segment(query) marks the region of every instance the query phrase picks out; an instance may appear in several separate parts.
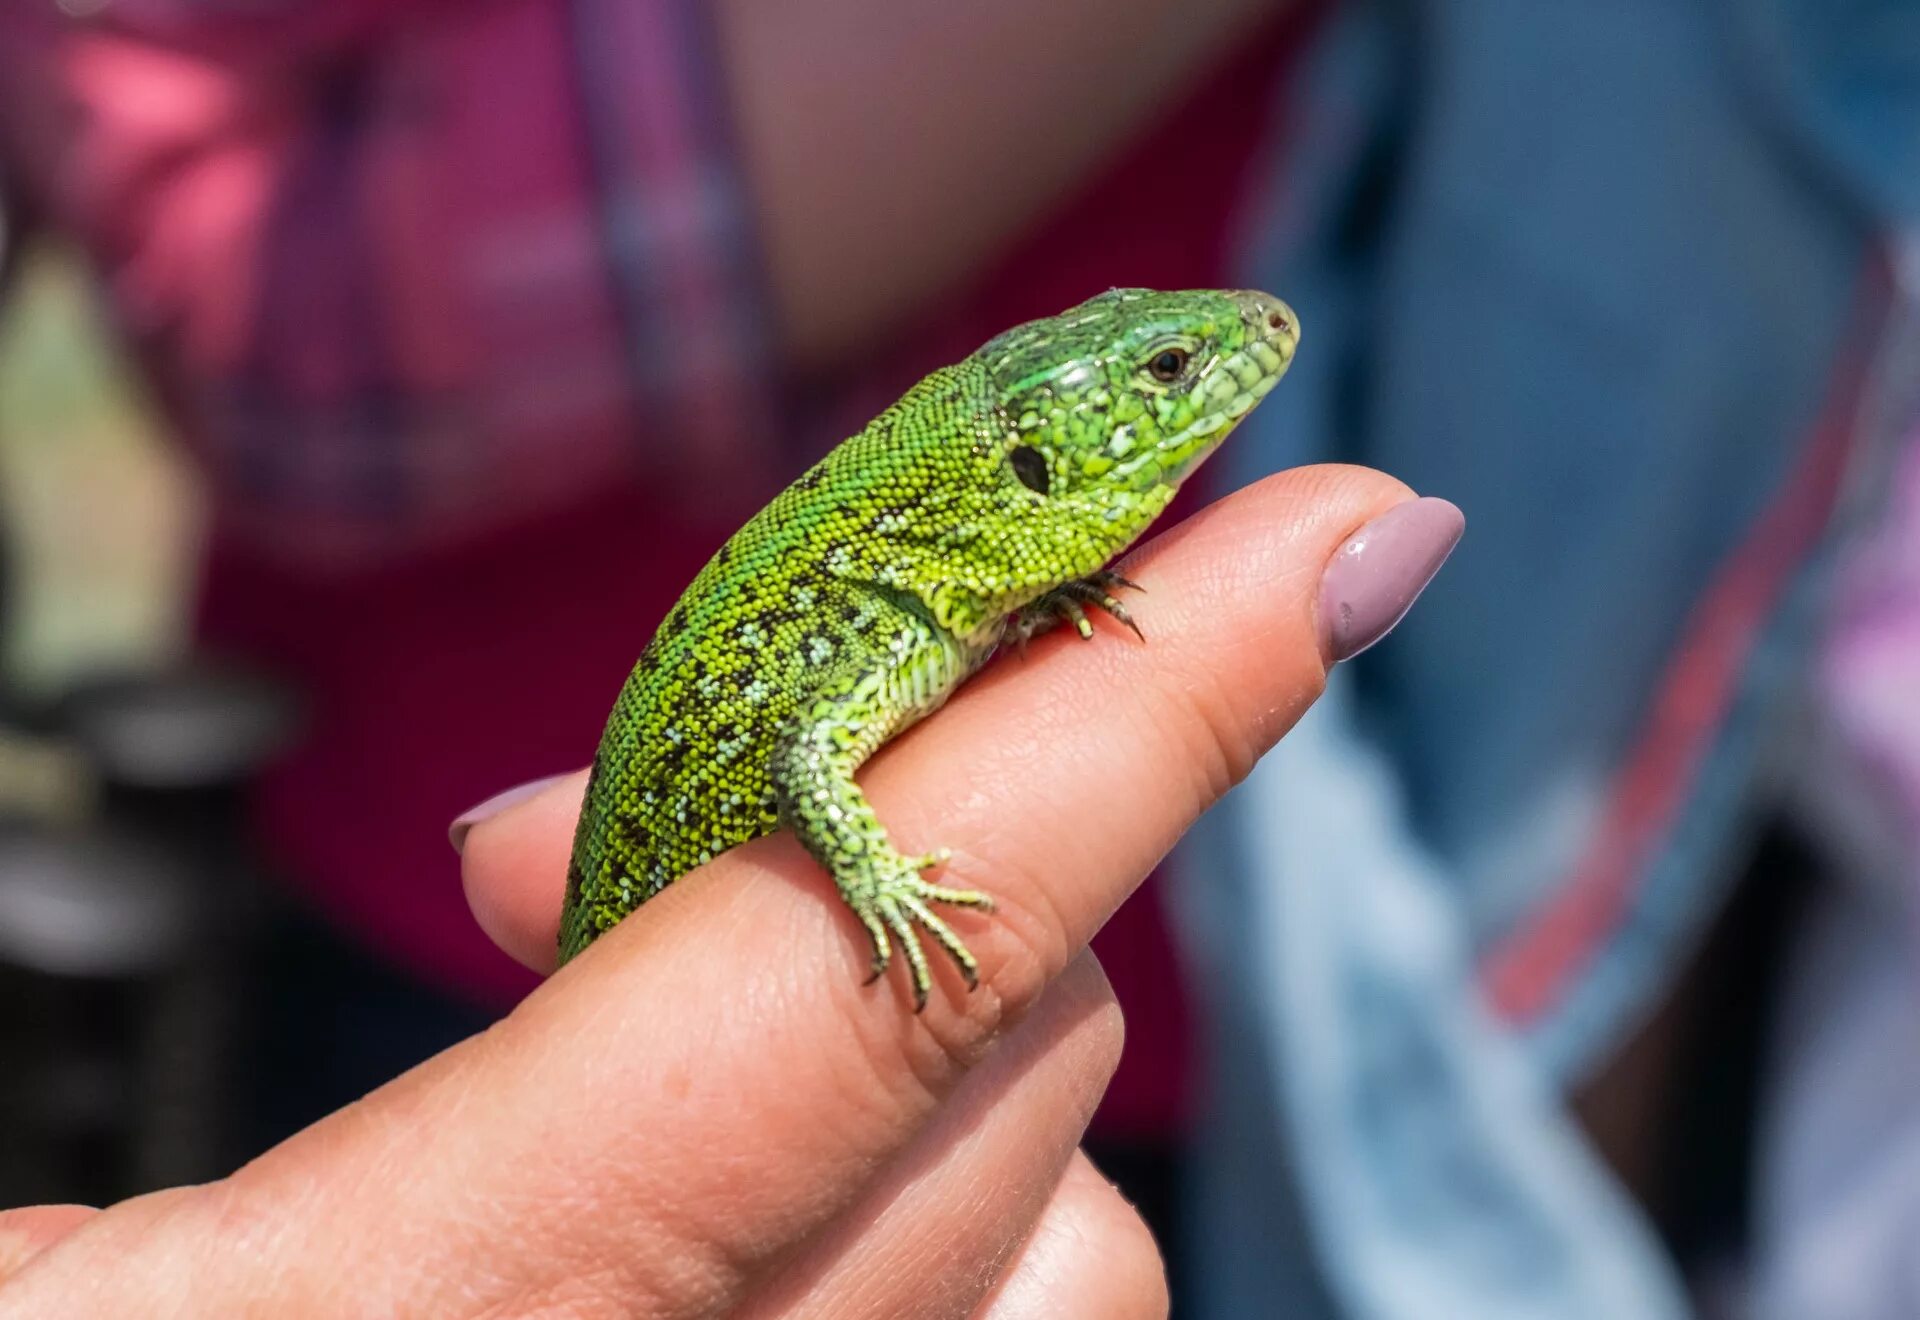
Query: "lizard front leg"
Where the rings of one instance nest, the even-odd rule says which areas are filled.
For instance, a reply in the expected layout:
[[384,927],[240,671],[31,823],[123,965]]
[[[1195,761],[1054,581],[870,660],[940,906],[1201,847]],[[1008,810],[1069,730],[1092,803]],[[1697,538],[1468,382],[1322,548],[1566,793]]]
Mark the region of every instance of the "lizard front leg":
[[925,1007],[932,984],[916,927],[930,935],[954,961],[970,988],[978,984],[978,966],[971,952],[929,905],[938,903],[991,911],[992,900],[984,894],[936,886],[920,874],[948,859],[945,848],[910,858],[896,850],[854,777],[857,770],[887,739],[938,707],[975,666],[971,655],[932,625],[902,613],[892,636],[866,649],[867,661],[850,664],[801,704],[778,737],[768,768],[781,820],[833,878],[842,897],[868,931],[873,945],[872,980],[884,975],[895,943],[909,967],[917,1012]]
[[1107,612],[1144,640],[1143,634],[1125,606],[1112,593],[1118,589],[1144,590],[1114,570],[1103,569],[1087,577],[1070,581],[1046,593],[1017,612],[1010,622],[1007,632],[1023,648],[1030,639],[1049,631],[1063,621],[1071,622],[1082,639],[1092,639],[1093,629],[1084,607],[1089,604]]

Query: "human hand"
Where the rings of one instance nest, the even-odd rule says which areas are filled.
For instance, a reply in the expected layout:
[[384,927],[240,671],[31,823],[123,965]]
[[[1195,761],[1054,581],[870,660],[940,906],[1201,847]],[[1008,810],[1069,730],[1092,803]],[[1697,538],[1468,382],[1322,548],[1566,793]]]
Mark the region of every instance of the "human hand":
[[[932,1005],[916,1017],[897,983],[863,986],[867,954],[846,912],[797,844],[780,834],[730,852],[665,891],[555,976],[506,1019],[214,1183],[141,1197],[98,1213],[51,1207],[0,1215],[0,1314],[90,1314],[1044,1315],[1161,1315],[1167,1306],[1156,1250],[1137,1219],[1076,1148],[1120,1051],[1121,1019],[1085,942],[1203,809],[1247,772],[1320,692],[1328,664],[1385,630],[1452,547],[1458,513],[1365,469],[1320,467],[1278,475],[1223,501],[1143,548],[1125,568],[1149,590],[1136,609],[1149,644],[1113,633],[1088,646],[1064,631],[970,682],[942,712],[882,751],[863,782],[902,847],[951,846],[948,881],[992,893],[994,916],[963,921],[983,982],[969,995],[947,967]],[[463,873],[476,916],[502,946],[529,964],[549,968],[581,776],[569,776],[471,823]]]

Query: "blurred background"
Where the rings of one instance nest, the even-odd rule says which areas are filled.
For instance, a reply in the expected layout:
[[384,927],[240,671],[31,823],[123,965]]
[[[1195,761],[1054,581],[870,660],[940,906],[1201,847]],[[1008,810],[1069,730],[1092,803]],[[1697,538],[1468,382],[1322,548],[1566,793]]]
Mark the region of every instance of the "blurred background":
[[504,787],[584,763],[632,657],[693,572],[742,518],[913,380],[1012,324],[1117,285],[1266,287],[1293,303],[1306,331],[1294,371],[1175,511],[1300,461],[1364,461],[1465,508],[1469,535],[1423,605],[1387,644],[1340,670],[1322,704],[1126,906],[1095,944],[1128,1012],[1129,1050],[1088,1146],[1157,1230],[1181,1315],[1897,1317],[1920,1313],[1920,543],[1920,14],[1907,1],[1085,0],[938,8],[858,0],[684,2],[51,0],[0,14],[0,1204],[109,1200],[218,1174],[497,1017],[534,984],[471,924],[446,824]]

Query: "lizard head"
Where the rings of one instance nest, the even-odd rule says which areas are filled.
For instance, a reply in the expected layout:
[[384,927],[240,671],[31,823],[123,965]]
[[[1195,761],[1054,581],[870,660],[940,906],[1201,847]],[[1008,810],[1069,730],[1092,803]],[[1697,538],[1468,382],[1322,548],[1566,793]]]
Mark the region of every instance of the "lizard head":
[[1297,318],[1283,301],[1256,291],[1114,289],[1054,317],[1019,326],[990,341],[977,354],[995,393],[1003,508],[1058,525],[1083,540],[1097,567],[1134,540],[1168,504],[1181,483],[1278,381],[1291,362],[1299,334]]

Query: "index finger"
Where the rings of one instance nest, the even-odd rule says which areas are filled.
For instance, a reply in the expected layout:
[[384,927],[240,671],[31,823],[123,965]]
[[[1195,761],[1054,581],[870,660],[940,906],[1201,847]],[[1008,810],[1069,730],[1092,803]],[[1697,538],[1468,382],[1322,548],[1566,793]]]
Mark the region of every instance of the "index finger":
[[[1297,706],[1309,703],[1341,641],[1321,635],[1317,649],[1267,632],[1282,616],[1296,634],[1318,614],[1307,597],[1319,582],[1318,571],[1292,577],[1277,597],[1275,584],[1261,581],[1281,537],[1293,544],[1311,533],[1308,518],[1331,525],[1340,517],[1331,500],[1348,494],[1357,503],[1406,502],[1408,492],[1396,482],[1363,469],[1327,466],[1287,474],[1244,494],[1248,507],[1227,500],[1138,553],[1127,570],[1149,590],[1132,609],[1153,631],[1147,650],[1137,655],[1118,630],[1081,654],[1076,637],[1056,634],[1037,643],[1022,663],[996,665],[956,697],[945,714],[881,754],[861,778],[905,851],[965,834],[944,824],[991,828],[1000,811],[1018,809],[1023,786],[1017,781],[1036,743],[1053,737],[1058,724],[1077,723],[1073,736],[1098,746],[1128,743],[1126,730],[1111,738],[1095,725],[1104,714],[1120,721],[1155,715],[1167,699],[1192,702],[1208,679],[1222,691],[1254,695],[1259,688],[1241,683],[1238,668],[1249,661],[1265,666],[1265,682],[1310,684]],[[587,776],[582,770],[500,796],[512,808],[472,813],[456,825],[457,847],[465,843],[463,877],[476,919],[508,953],[537,971],[553,970],[567,858]],[[994,890],[1005,882],[983,871],[1019,870],[1026,855],[982,857],[960,840],[943,883]],[[894,788],[894,760],[908,747],[930,744],[933,756],[953,759],[965,769],[950,781]],[[1187,550],[1205,559],[1216,541],[1227,547],[1197,583],[1185,582],[1188,554],[1166,563],[1163,556],[1191,536],[1208,540]],[[1227,771],[1236,779],[1277,734],[1256,724]],[[1231,717],[1203,728],[1189,720],[1173,732],[1191,738],[1235,731]],[[1266,543],[1236,547],[1242,515],[1258,523]],[[1092,907],[1095,926],[1132,887],[1126,884]],[[1023,737],[1011,741],[996,729],[974,736],[1000,718],[1016,718]],[[988,693],[1008,681],[1018,685],[1013,708]],[[1105,804],[1066,828],[1074,835],[1112,807]],[[958,727],[959,709],[977,715],[969,730]],[[1124,757],[1116,767],[1126,776],[1140,768]],[[1289,675],[1280,665],[1305,661],[1303,672]],[[1238,649],[1213,638],[1228,628]],[[1176,838],[1192,813],[1177,814]],[[1085,691],[1111,691],[1090,704]]]

